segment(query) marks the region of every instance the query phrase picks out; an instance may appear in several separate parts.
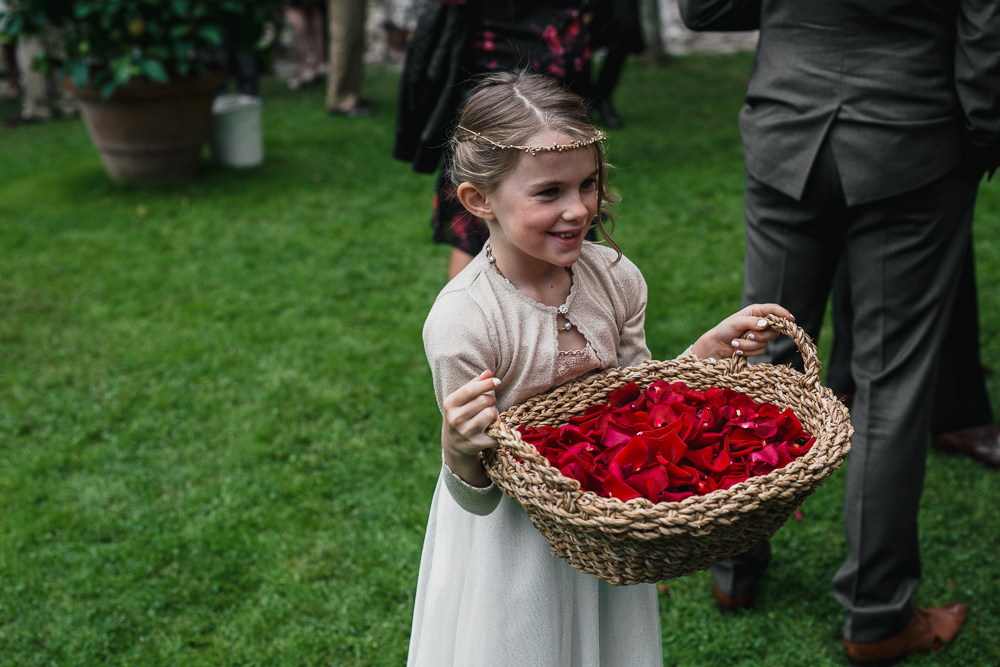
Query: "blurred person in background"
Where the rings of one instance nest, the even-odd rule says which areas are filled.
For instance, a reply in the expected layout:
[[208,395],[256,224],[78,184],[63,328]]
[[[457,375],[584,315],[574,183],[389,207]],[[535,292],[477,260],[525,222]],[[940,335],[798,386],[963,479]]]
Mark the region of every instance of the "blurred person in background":
[[[21,95],[21,90],[19,72],[16,56],[16,44],[13,39],[7,40],[3,35],[5,25],[8,19],[4,17],[0,22],[0,48],[7,77],[3,85],[0,89],[0,98],[15,99]],[[7,3],[0,0],[0,15],[4,14],[8,7]]]
[[326,76],[328,71],[326,45],[324,0],[283,0],[283,8],[285,20],[292,30],[298,63],[298,69],[295,76],[287,84],[294,90],[314,82],[318,79]]
[[464,208],[447,176],[450,155],[445,151],[448,135],[456,122],[458,112],[479,75],[495,71],[528,68],[551,76],[585,99],[590,93],[590,44],[588,2],[581,0],[423,0],[416,29],[408,47],[401,83],[393,157],[411,162],[415,171],[433,173],[443,161],[436,185],[431,223],[434,243],[452,245],[448,274],[449,280],[459,273],[484,246],[489,234],[486,226]]
[[327,93],[326,108],[330,115],[341,115],[351,118],[371,116],[374,111],[372,105],[361,96],[364,70],[366,0],[329,0],[328,7],[329,35],[329,67],[327,77]]
[[385,25],[388,49],[397,56],[403,55],[416,27],[418,13],[421,4],[428,0],[384,0],[383,5],[386,18]]
[[24,81],[21,112],[7,119],[7,125],[14,127],[44,121],[56,117],[74,117],[77,113],[76,103],[66,94],[62,78],[56,69],[39,70],[34,67],[34,61],[44,52],[58,57],[65,52],[62,33],[55,27],[47,26],[40,35],[22,35],[17,42],[17,64],[23,74]]
[[591,45],[593,49],[606,48],[606,53],[592,92],[592,105],[597,111],[603,124],[608,128],[615,129],[623,127],[624,123],[613,104],[612,97],[629,54],[641,53],[645,47],[640,16],[639,0],[603,0],[595,4],[594,19],[591,24]]

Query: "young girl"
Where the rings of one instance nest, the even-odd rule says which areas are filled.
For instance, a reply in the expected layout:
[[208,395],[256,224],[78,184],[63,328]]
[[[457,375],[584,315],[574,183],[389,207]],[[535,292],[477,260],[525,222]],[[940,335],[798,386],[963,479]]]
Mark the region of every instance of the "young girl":
[[[643,331],[646,287],[639,270],[618,251],[583,241],[607,198],[602,134],[592,125],[584,101],[547,77],[526,73],[499,73],[484,79],[471,95],[452,140],[454,180],[463,205],[489,225],[490,239],[483,251],[440,293],[424,325],[424,342],[443,419],[442,440],[444,462],[432,502],[418,580],[408,666],[602,666],[642,667],[662,664],[656,588],[650,584],[616,587],[579,571],[553,555],[521,507],[490,483],[479,454],[496,443],[483,432],[500,411],[591,370],[633,365],[650,358]],[[688,351],[700,357],[760,354],[777,334],[766,329],[765,313],[790,314],[776,305],[746,307],[705,334]]]

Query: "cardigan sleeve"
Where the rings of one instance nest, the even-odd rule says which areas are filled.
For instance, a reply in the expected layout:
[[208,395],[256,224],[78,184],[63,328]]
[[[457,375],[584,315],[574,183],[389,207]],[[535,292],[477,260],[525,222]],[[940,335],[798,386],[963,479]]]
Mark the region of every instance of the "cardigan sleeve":
[[423,336],[425,353],[432,372],[435,392],[439,410],[442,406],[444,398],[479,375],[485,370],[495,370],[497,363],[495,350],[496,346],[490,337],[488,323],[485,315],[473,298],[464,289],[440,294],[424,323]]
[[[496,347],[490,337],[485,315],[468,292],[459,290],[440,294],[424,324],[423,337],[426,357],[431,368],[437,402],[440,410],[447,396],[479,375],[485,370],[496,370]],[[446,464],[442,463],[442,477],[451,496],[466,511],[479,515],[488,515],[496,508],[503,494],[495,484],[482,488],[469,485],[451,471]]]

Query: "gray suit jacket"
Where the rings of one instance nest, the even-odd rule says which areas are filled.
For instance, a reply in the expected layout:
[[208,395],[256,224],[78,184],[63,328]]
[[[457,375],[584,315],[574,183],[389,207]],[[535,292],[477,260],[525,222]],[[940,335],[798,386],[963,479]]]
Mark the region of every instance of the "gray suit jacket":
[[681,15],[691,30],[760,30],[759,45],[740,122],[747,171],[755,178],[796,199],[800,198],[813,161],[824,139],[828,138],[836,159],[849,206],[904,193],[939,177],[960,163],[974,175],[1000,165],[1000,0],[680,0]]

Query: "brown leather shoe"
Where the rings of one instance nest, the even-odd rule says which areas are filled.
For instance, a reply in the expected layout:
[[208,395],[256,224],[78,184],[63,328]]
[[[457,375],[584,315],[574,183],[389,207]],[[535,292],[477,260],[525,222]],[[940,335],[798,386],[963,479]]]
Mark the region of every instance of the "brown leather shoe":
[[1000,427],[995,422],[984,426],[978,427],[941,434],[933,436],[932,443],[935,447],[943,451],[954,453],[964,454],[989,466],[1000,467]]
[[911,620],[903,631],[885,640],[874,642],[852,642],[845,639],[843,643],[845,655],[851,665],[892,665],[911,653],[923,653],[939,650],[953,641],[958,634],[967,616],[967,610],[964,604],[954,603],[930,609],[915,608]]
[[751,591],[749,594],[741,596],[730,596],[721,591],[714,580],[712,580],[712,591],[719,607],[723,611],[736,611],[750,608],[754,605],[756,591]]

